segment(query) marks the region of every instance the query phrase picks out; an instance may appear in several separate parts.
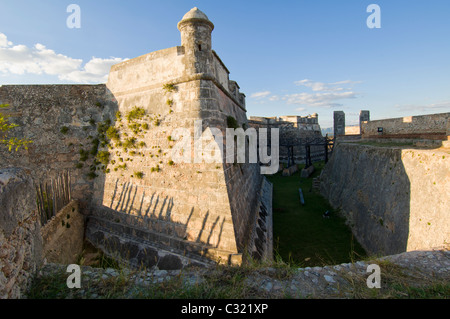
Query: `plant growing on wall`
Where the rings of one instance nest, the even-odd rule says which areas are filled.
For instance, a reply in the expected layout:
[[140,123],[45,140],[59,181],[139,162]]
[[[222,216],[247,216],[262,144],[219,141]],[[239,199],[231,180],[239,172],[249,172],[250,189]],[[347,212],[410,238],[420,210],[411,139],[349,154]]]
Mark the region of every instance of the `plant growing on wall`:
[[65,135],[69,130],[70,129],[66,126],[63,126],[60,130],[61,133]]
[[127,115],[126,117],[128,122],[133,122],[131,121],[142,119],[145,115],[145,111],[143,108],[135,106]]
[[172,83],[166,83],[168,84],[164,84],[163,88],[166,92],[170,93],[171,92],[175,92],[176,90],[176,88],[174,84]]
[[237,120],[232,116],[228,116],[227,119],[227,126],[228,128],[232,128],[234,129],[239,128],[239,126]]
[[[8,132],[19,125],[13,123],[9,123],[8,116],[0,112],[0,144],[6,145],[6,146],[11,153],[14,147],[16,153],[22,145],[26,149],[28,149],[27,145],[33,141],[25,139],[21,139],[14,137],[8,137]],[[5,104],[1,104],[0,109],[8,107],[10,105]]]

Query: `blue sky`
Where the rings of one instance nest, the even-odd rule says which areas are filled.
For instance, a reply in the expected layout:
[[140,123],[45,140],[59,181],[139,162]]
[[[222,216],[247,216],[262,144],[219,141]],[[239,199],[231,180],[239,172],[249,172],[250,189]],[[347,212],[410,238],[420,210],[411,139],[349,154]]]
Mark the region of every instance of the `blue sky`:
[[[347,124],[356,123],[360,109],[370,109],[372,119],[450,112],[450,0],[382,1],[345,0],[289,1],[260,0],[234,1],[192,0],[141,1],[97,0],[93,1],[29,0],[0,0],[0,84],[85,83],[104,83],[110,66],[127,58],[132,58],[154,51],[180,45],[180,38],[177,23],[187,11],[196,6],[206,13],[215,26],[213,33],[213,47],[231,72],[230,79],[237,81],[247,97],[248,116],[267,116],[319,114],[319,122],[323,128],[332,126],[333,110],[343,110],[347,115]],[[72,3],[79,5],[81,12],[81,29],[71,29],[66,26],[67,8]],[[365,11],[371,3],[379,5],[381,12],[381,28],[369,29],[366,22],[371,13]]]

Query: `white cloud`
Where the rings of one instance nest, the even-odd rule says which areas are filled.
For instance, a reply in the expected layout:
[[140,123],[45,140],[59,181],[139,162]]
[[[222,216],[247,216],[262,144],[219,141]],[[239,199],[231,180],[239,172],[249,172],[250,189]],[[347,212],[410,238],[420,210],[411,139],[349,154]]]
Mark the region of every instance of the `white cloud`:
[[357,93],[353,91],[352,86],[361,82],[347,80],[330,83],[319,82],[306,79],[294,82],[297,86],[303,86],[311,89],[313,93],[305,92],[286,95],[288,105],[289,104],[294,104],[312,107],[326,107],[324,108],[342,107],[343,105],[340,100],[357,98]]
[[12,45],[12,42],[7,41],[7,36],[2,33],[0,33],[0,48],[10,46],[8,45]]
[[24,45],[15,45],[10,41],[8,41],[5,34],[0,33],[0,74],[6,75],[13,74],[17,75],[32,74],[39,74],[54,75],[63,81],[68,81],[78,83],[102,83],[106,82],[110,67],[114,64],[124,61],[125,59],[111,57],[106,59],[92,57],[92,59],[83,65],[83,59],[76,59],[57,53],[53,50],[49,49],[44,45],[39,43],[31,48]]
[[261,91],[263,92],[258,92],[251,94],[250,98],[259,99],[264,98],[270,95],[272,93],[269,91]]
[[307,107],[322,107],[326,108],[341,107],[344,105],[340,102],[341,100],[358,98],[358,94],[351,88],[353,85],[361,82],[348,80],[329,83],[319,82],[306,79],[294,82],[298,86],[302,86],[311,89],[312,92],[306,92],[286,94],[281,96],[277,95],[274,95],[269,91],[256,92],[250,96],[258,101],[258,103],[265,103],[267,100],[272,102],[277,101],[284,101],[288,104],[293,104],[301,106],[295,110],[300,112],[306,110]]
[[350,91],[347,92],[341,92],[333,93],[335,92],[312,93],[300,93],[287,95],[287,103],[290,104],[306,105],[312,107],[328,107],[326,108],[335,107],[341,107],[342,104],[336,102],[343,99],[357,98],[357,93]]
[[276,101],[280,100],[280,97],[277,95],[273,95],[269,97],[269,101]]
[[119,58],[102,59],[100,58],[93,57],[90,61],[86,63],[83,69],[70,72],[61,76],[61,79],[69,81],[84,83],[100,82],[103,83],[107,81],[109,72],[112,65],[116,64],[123,61],[123,59]]
[[352,85],[361,82],[352,81],[348,80],[335,82],[333,83],[326,83],[313,81],[306,79],[294,82],[296,85],[300,86],[304,86],[312,89],[312,91],[325,91],[330,92],[347,90],[351,88],[344,88],[341,86],[347,84],[351,86]]

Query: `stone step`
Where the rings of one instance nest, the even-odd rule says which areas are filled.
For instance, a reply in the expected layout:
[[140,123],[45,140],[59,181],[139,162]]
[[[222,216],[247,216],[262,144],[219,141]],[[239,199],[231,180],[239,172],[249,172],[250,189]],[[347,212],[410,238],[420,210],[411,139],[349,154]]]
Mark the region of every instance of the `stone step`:
[[224,251],[203,243],[187,241],[177,237],[148,230],[126,224],[122,224],[95,216],[90,216],[87,223],[86,237],[90,242],[110,255],[119,254],[121,259],[128,261],[132,265],[139,266],[143,264],[148,267],[155,266],[161,267],[152,259],[159,260],[166,255],[171,254],[173,260],[182,260],[183,262],[175,262],[182,268],[189,264],[210,265],[216,262],[226,263],[232,259],[235,259],[237,254],[228,251]]
[[163,218],[159,218],[155,216],[148,217],[145,215],[135,215],[122,212],[115,211],[110,209],[97,209],[92,212],[91,216],[107,221],[118,224],[127,225],[135,227],[140,229],[153,231],[157,233],[169,236],[173,236],[182,239],[186,236],[186,225],[167,220]]
[[267,260],[269,261],[273,259],[273,248],[272,209],[271,202],[272,204],[272,193],[273,191],[272,184],[264,178],[262,183],[261,192],[258,204],[258,209],[256,214],[255,225],[252,231],[250,243],[248,250],[250,256],[255,260]]

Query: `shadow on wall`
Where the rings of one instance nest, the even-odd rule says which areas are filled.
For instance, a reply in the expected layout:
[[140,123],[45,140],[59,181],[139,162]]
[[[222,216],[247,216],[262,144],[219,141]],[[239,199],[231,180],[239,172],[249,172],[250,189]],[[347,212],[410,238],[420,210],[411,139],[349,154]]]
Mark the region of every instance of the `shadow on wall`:
[[335,148],[332,156],[321,175],[321,192],[334,208],[340,209],[342,214],[346,219],[354,234],[360,243],[369,254],[389,255],[407,251],[409,232],[411,187],[409,178],[402,161],[402,149],[375,147],[346,143],[339,143]]
[[0,148],[0,167],[25,167],[31,170],[33,179],[36,184],[49,178],[54,178],[63,171],[69,171],[72,178],[72,198],[79,200],[83,214],[87,214],[87,208],[93,193],[93,181],[92,177],[95,172],[94,161],[96,152],[101,146],[95,146],[99,128],[102,124],[114,121],[118,107],[116,99],[104,83],[97,85],[6,85],[0,86],[0,104],[9,104],[8,108],[2,109],[2,113],[9,116],[9,122],[20,125],[9,132],[11,137],[31,139],[33,143],[28,146],[28,150],[21,149],[17,154]]
[[[160,269],[179,269],[189,265],[204,265],[208,262],[198,257],[206,256],[212,259],[229,258],[228,254],[217,249],[222,241],[223,228],[227,219],[217,216],[211,224],[209,211],[199,220],[195,215],[194,206],[186,220],[182,222],[173,219],[173,198],[168,196],[162,197],[153,192],[152,194],[146,194],[145,190],[138,196],[139,186],[126,182],[119,186],[119,179],[116,179],[114,191],[108,206],[97,207],[89,217],[86,236],[88,240],[111,256],[121,259],[132,265],[139,267],[151,267],[156,266]],[[196,229],[195,234],[191,229]],[[191,225],[195,223],[199,225]]]

